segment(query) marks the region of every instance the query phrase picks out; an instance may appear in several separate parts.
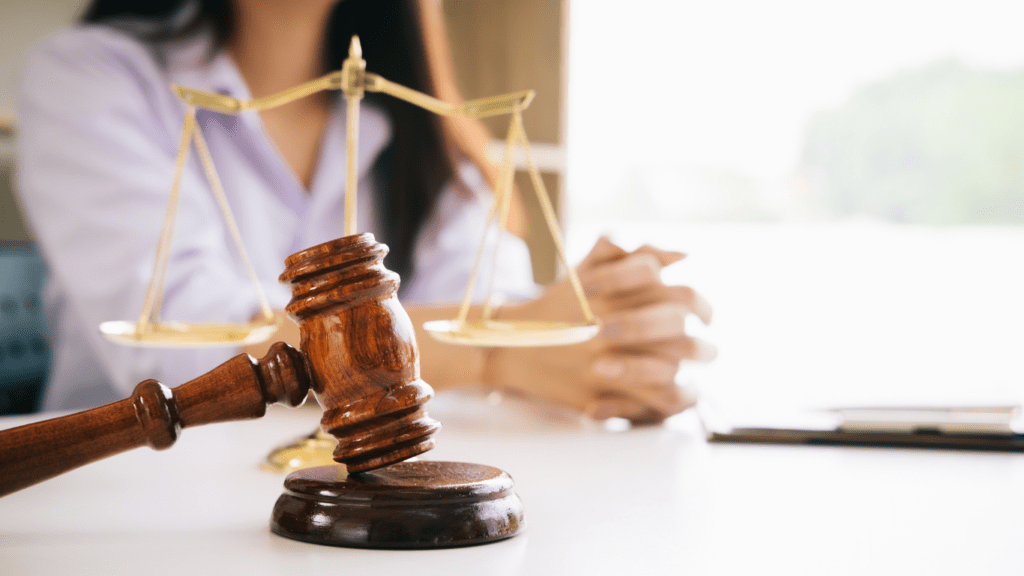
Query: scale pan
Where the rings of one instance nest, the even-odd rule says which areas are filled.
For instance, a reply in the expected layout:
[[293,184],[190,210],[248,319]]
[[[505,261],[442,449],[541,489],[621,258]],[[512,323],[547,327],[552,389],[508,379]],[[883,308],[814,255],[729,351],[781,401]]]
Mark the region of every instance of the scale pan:
[[257,343],[267,340],[276,332],[278,327],[276,323],[263,321],[245,324],[215,324],[162,322],[149,324],[145,332],[138,332],[136,322],[128,321],[110,321],[100,324],[100,330],[106,339],[118,344],[142,347],[182,348],[189,347],[238,347]]
[[434,338],[443,342],[455,344],[494,347],[533,347],[577,344],[592,339],[599,331],[600,325],[596,323],[581,323],[542,321],[476,321],[460,322],[456,320],[437,320],[426,322],[423,326]]

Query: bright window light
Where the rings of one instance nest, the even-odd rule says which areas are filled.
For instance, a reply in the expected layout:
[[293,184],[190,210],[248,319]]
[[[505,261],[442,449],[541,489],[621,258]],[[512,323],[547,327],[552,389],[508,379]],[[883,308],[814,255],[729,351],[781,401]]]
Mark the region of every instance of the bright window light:
[[1017,359],[1024,348],[1024,169],[1024,3],[1008,1],[940,2],[909,0],[812,1],[808,0],[691,2],[582,0],[571,3],[569,38],[567,219],[573,256],[580,257],[598,233],[609,232],[623,244],[657,243],[691,253],[689,259],[666,272],[671,279],[693,285],[714,303],[717,317],[705,336],[720,346],[719,361],[694,376],[707,394],[742,403],[995,403],[1024,401],[1024,368]]

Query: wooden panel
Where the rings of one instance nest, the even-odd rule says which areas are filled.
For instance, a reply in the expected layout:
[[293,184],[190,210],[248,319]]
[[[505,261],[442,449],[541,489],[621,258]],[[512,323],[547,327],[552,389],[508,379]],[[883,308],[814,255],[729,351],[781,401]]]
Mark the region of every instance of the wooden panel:
[[[566,2],[558,0],[442,0],[461,95],[467,99],[526,89],[535,89],[538,95],[524,115],[525,128],[531,141],[558,144],[564,141],[565,116],[564,111],[564,21]],[[527,240],[532,256],[535,280],[543,284],[553,281],[557,272],[557,255],[526,174],[518,174],[517,183],[527,209],[529,228]],[[553,203],[560,215],[562,175],[545,173],[544,179]],[[494,137],[503,138],[508,128],[508,117],[489,118],[487,124]]]
[[[529,176],[525,171],[516,175],[516,185],[521,193],[529,224],[529,234],[526,240],[530,250],[535,282],[546,285],[556,279],[558,270],[558,260],[557,251],[543,217],[539,202],[534,192]],[[562,177],[556,174],[545,173],[541,175],[544,184],[552,198],[552,202],[558,207],[559,193]]]
[[[563,47],[562,43],[563,3],[556,0],[444,0],[443,7],[461,93],[467,99],[531,88],[537,91],[537,97],[523,116],[527,131],[534,142],[561,143],[564,130],[562,110],[563,90]],[[503,137],[507,128],[507,118],[488,119],[488,126],[497,137]]]

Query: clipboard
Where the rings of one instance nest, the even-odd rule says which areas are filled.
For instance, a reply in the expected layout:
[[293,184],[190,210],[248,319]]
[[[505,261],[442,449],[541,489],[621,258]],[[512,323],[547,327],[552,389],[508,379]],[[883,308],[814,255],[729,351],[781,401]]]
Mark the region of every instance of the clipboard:
[[792,414],[777,413],[729,420],[706,406],[698,406],[698,412],[709,442],[912,448],[924,448],[1016,452],[1024,452],[1020,406],[856,407],[836,408]]

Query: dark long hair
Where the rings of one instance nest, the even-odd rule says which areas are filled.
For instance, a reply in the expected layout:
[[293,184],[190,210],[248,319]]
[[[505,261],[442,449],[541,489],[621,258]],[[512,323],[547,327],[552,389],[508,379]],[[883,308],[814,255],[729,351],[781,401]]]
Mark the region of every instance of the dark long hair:
[[[412,272],[412,252],[417,235],[432,210],[440,189],[456,175],[457,154],[454,143],[444,135],[440,120],[428,112],[391,97],[367,94],[385,108],[392,120],[392,142],[373,168],[379,185],[375,191],[382,239],[391,249],[386,264],[405,278]],[[353,34],[359,36],[369,71],[419,91],[436,95],[427,58],[419,8],[415,0],[342,0],[332,10],[324,37],[324,73],[340,69]],[[127,18],[152,21],[156,26],[142,37],[143,41],[154,42],[186,36],[205,28],[212,31],[218,47],[225,46],[234,31],[235,17],[230,0],[194,0],[194,10],[183,10],[190,0],[93,0],[81,19],[85,23],[108,23]]]

